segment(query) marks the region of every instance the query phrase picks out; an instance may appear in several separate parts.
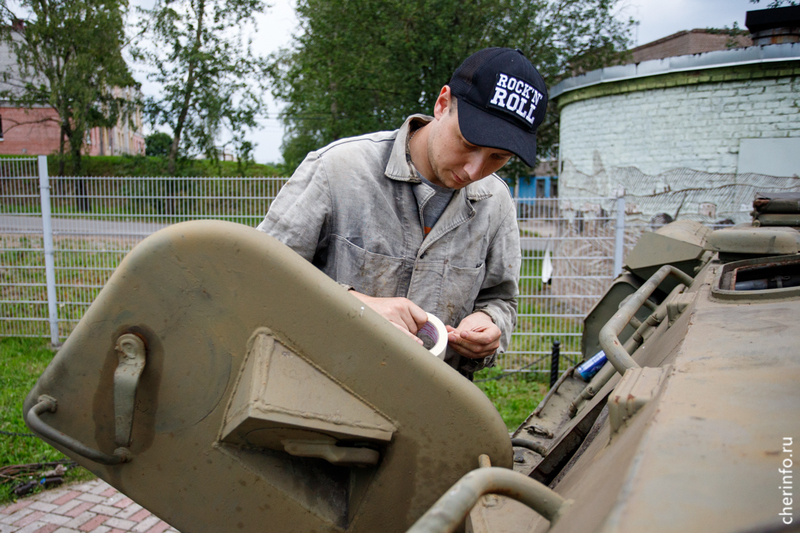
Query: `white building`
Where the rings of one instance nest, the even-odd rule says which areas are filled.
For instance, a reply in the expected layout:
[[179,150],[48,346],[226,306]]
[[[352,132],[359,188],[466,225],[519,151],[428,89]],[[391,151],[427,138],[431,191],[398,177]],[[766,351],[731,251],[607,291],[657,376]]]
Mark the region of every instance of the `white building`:
[[551,89],[550,96],[558,101],[560,112],[559,195],[563,197],[603,197],[625,195],[628,215],[645,223],[661,212],[673,218],[694,219],[708,224],[726,219],[747,222],[756,191],[800,191],[800,43],[785,43],[684,55],[601,69],[563,81]]

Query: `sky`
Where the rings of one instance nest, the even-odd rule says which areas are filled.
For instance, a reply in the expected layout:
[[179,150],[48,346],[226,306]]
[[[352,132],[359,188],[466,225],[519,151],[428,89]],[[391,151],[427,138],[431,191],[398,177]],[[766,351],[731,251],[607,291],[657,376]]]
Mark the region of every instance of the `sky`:
[[[770,0],[763,0],[757,5],[748,0],[622,0],[617,15],[624,20],[631,17],[639,22],[632,36],[635,45],[642,45],[683,30],[732,27],[735,22],[743,29],[747,10],[765,9]],[[258,31],[254,38],[254,48],[258,53],[266,55],[279,49],[290,46],[293,33],[297,33],[297,20],[294,14],[294,0],[271,0],[271,8],[258,18]],[[260,120],[261,129],[251,132],[247,138],[256,144],[254,156],[257,163],[281,162],[280,148],[283,135],[283,126],[277,117],[281,105],[268,95],[268,116]],[[142,73],[136,75],[143,84],[143,92],[150,95],[155,88],[146,82]],[[136,4],[151,4],[153,0],[138,0]]]

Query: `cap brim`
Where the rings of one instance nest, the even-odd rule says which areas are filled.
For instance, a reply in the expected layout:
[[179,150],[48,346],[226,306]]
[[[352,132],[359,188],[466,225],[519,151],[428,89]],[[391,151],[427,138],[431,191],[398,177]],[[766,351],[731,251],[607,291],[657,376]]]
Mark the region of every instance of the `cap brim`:
[[480,109],[463,99],[459,99],[457,107],[460,132],[466,140],[474,145],[505,150],[513,153],[521,159],[526,165],[533,167],[536,162],[536,133],[526,132],[509,121]]

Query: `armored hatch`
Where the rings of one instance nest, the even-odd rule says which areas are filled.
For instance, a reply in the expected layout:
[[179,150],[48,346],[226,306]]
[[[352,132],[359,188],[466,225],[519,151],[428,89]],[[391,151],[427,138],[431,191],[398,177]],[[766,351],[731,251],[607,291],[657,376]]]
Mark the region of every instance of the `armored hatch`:
[[475,468],[479,454],[487,454],[495,466],[511,467],[512,449],[504,423],[482,392],[281,243],[256,230],[232,223],[204,221],[173,225],[146,239],[125,258],[24,402],[27,423],[48,442],[180,530],[194,533],[227,531],[340,532],[404,531],[462,476]]

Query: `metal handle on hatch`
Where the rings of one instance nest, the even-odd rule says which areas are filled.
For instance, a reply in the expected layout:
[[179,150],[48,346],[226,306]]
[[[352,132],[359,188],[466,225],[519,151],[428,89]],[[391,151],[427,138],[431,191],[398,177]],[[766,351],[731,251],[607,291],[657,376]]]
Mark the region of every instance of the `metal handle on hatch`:
[[114,451],[114,455],[110,455],[88,447],[75,439],[49,426],[38,417],[43,412],[57,412],[57,400],[44,394],[38,398],[38,403],[29,410],[26,422],[31,429],[73,452],[95,462],[106,465],[115,465],[130,461],[131,457],[130,450],[121,446]]
[[512,470],[498,467],[483,467],[468,473],[457,482],[410,528],[406,533],[448,533],[454,531],[482,496],[489,494],[500,494],[516,500],[528,506],[553,524],[566,512],[572,502],[564,498],[540,482]]
[[618,336],[638,310],[665,279],[669,275],[676,277],[679,281],[688,287],[692,284],[693,278],[671,265],[664,265],[643,284],[605,325],[599,333],[599,341],[608,359],[619,373],[623,374],[628,368],[640,368],[619,341]]

